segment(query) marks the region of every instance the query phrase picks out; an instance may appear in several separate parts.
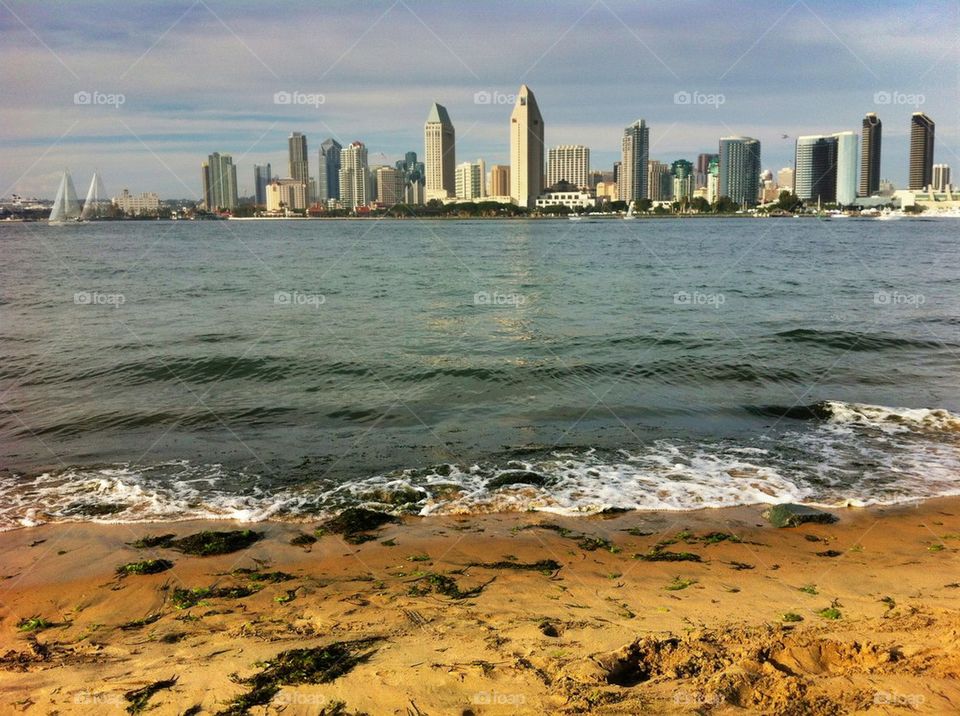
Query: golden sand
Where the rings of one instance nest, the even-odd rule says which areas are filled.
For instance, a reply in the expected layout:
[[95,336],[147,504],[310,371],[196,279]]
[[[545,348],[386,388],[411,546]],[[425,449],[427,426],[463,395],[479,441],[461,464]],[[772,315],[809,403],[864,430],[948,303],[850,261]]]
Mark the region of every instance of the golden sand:
[[[960,499],[940,499],[909,507],[837,511],[839,523],[776,530],[764,522],[760,507],[680,513],[633,513],[572,519],[537,513],[406,519],[376,531],[374,540],[354,545],[331,533],[306,546],[289,543],[316,525],[203,522],[121,525],[60,524],[0,533],[0,712],[25,714],[124,713],[132,705],[126,694],[162,681],[144,701],[150,714],[216,714],[254,687],[241,681],[264,671],[282,651],[343,644],[350,657],[325,682],[276,686],[267,702],[248,713],[413,715],[707,713],[836,714],[859,713],[960,713]],[[135,549],[127,544],[146,535],[234,529],[262,530],[264,538],[246,549],[214,557],[188,556],[169,548]],[[116,576],[119,565],[147,559],[167,559],[174,567],[157,574]],[[177,608],[174,589],[221,589],[192,607]],[[652,552],[696,555],[701,561],[643,561]],[[542,569],[508,568],[537,563]]]

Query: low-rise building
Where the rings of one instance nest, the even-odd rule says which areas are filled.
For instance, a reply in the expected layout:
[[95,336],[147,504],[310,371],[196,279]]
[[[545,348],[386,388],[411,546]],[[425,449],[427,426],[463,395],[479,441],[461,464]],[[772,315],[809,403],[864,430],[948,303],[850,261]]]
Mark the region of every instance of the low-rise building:
[[541,209],[552,206],[565,206],[571,209],[577,209],[595,206],[596,202],[595,196],[591,193],[567,182],[558,182],[536,198],[536,208]]
[[151,192],[144,192],[138,195],[133,195],[125,188],[120,195],[112,199],[112,203],[121,211],[125,214],[132,215],[136,215],[155,214],[159,212],[160,202],[158,194]]
[[273,213],[284,212],[288,210],[306,208],[306,185],[299,180],[288,178],[274,181],[267,185],[266,192],[266,208],[268,212]]

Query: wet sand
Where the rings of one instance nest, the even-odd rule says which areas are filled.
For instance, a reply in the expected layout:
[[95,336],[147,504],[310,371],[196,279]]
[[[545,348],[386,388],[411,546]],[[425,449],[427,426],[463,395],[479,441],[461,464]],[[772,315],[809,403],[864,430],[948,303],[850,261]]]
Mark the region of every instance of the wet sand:
[[[125,713],[138,697],[150,714],[244,713],[236,697],[246,696],[251,714],[530,714],[745,713],[807,714],[960,713],[960,498],[891,508],[837,510],[837,523],[774,529],[761,516],[761,506],[685,513],[626,513],[573,519],[538,513],[412,518],[376,529],[371,540],[352,545],[337,534],[323,534],[310,544],[289,544],[298,535],[311,534],[317,524],[200,522],[113,525],[59,524],[0,533],[0,710],[4,713]],[[147,535],[240,529],[264,533],[252,546],[219,556],[190,556],[166,547],[136,549],[128,544]],[[282,652],[316,648],[330,668],[305,674],[283,670]],[[151,559],[174,563],[161,573],[116,575],[120,565]],[[212,587],[185,607],[185,591]]]

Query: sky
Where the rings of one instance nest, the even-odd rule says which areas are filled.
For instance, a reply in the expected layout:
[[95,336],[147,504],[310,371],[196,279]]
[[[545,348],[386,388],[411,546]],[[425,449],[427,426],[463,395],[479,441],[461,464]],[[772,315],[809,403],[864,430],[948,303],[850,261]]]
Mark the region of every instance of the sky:
[[314,176],[319,145],[327,137],[367,144],[370,164],[391,164],[408,150],[423,155],[423,124],[433,100],[446,106],[456,128],[456,161],[508,162],[508,127],[512,98],[521,83],[532,88],[544,117],[547,145],[583,144],[591,148],[591,168],[609,170],[618,158],[623,128],[642,117],[650,125],[651,159],[670,161],[716,150],[720,136],[745,135],[761,139],[763,168],[792,166],[795,136],[858,129],[865,112],[877,112],[883,122],[882,176],[902,187],[906,182],[910,114],[922,110],[937,122],[935,161],[960,167],[960,1],[919,2],[779,0],[752,3],[724,1],[515,0],[482,2],[418,0],[295,2],[172,0],[165,2],[0,0],[0,196],[53,197],[63,168],[69,168],[82,195],[94,169],[100,171],[108,193],[154,191],[164,198],[200,198],[200,164],[211,151],[233,154],[241,196],[253,193],[253,164],[271,162],[274,174],[287,176],[287,137],[293,130],[306,133]]

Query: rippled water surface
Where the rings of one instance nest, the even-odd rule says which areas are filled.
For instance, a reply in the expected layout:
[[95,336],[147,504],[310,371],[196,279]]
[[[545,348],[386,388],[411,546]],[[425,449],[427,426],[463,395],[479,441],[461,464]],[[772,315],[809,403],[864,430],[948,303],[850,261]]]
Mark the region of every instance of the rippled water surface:
[[422,513],[534,508],[570,512],[622,507],[677,509],[791,499],[825,503],[893,501],[960,492],[960,279],[959,222],[948,220],[817,220],[694,219],[618,221],[419,221],[123,222],[54,227],[38,224],[0,225],[0,528],[55,519],[146,519],[217,515],[250,518],[310,515],[357,502]]

